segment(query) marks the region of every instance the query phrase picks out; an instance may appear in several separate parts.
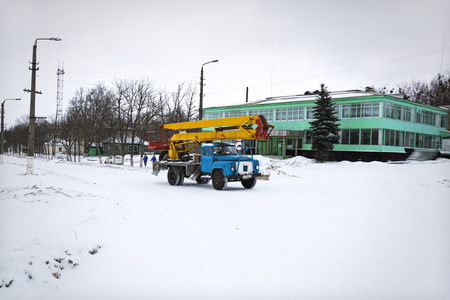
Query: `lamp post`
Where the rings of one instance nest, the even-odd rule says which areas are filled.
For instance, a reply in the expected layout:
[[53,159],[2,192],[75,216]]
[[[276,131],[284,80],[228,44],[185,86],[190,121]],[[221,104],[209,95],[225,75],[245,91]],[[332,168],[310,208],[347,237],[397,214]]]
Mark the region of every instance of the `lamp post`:
[[32,65],[30,69],[32,70],[31,81],[31,90],[23,90],[31,93],[30,98],[30,112],[29,121],[28,140],[27,163],[27,167],[26,174],[34,174],[34,150],[35,128],[35,93],[41,94],[42,93],[36,90],[36,71],[38,70],[37,66],[36,59],[37,44],[38,40],[42,40],[61,41],[61,38],[50,37],[52,38],[37,38],[34,43],[33,48],[33,52]]
[[200,86],[200,95],[199,112],[199,120],[202,120],[203,112],[203,66],[210,63],[214,63],[218,62],[218,60],[215,60],[207,62],[203,64],[202,65],[201,69]]
[[4,143],[4,117],[5,111],[4,104],[5,106],[5,101],[10,100],[21,100],[20,98],[17,98],[13,99],[6,99],[2,102],[1,107],[1,132],[0,157],[0,164],[3,164],[3,157],[4,149],[3,151]]

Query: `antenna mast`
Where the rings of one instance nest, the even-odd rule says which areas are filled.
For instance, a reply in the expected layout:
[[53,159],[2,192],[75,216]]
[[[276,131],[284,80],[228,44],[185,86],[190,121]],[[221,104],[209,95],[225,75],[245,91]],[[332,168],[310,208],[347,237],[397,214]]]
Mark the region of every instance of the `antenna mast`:
[[62,76],[66,73],[64,72],[63,61],[61,69],[59,66],[59,61],[58,63],[57,78],[57,97],[56,116],[56,123],[60,122],[62,118],[62,114],[63,96],[63,86],[64,76]]

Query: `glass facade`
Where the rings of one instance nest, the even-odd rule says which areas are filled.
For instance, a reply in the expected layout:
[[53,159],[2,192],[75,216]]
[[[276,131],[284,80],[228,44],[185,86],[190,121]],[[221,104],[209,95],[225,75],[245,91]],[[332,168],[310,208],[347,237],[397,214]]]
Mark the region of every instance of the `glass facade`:
[[[441,145],[442,138],[440,134],[448,125],[448,112],[434,108],[383,95],[374,95],[376,96],[353,98],[333,98],[336,115],[340,120],[340,143],[335,146],[335,151],[393,151],[401,152],[408,148],[421,148],[438,149]],[[284,132],[295,131],[296,138],[301,145],[299,149],[311,150],[311,136],[310,123],[313,119],[314,101],[310,100],[302,102],[278,102],[270,105],[263,102],[254,105],[234,106],[220,110],[215,109],[205,109],[205,119],[210,119],[259,114],[264,115],[269,123],[275,126],[272,136],[274,141],[279,138]],[[278,149],[277,142],[270,146],[270,140],[259,142],[269,148]],[[287,134],[285,141],[290,146],[294,140]],[[395,149],[391,147],[399,147]]]

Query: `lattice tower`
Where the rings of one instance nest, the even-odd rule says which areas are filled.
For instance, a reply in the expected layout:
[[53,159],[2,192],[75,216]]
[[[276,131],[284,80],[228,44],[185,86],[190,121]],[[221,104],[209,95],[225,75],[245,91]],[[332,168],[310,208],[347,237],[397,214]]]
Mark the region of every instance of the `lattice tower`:
[[63,88],[64,74],[65,74],[64,70],[63,63],[61,68],[59,67],[59,63],[58,61],[57,80],[57,97],[56,116],[56,122],[58,122],[62,120],[62,115],[63,97]]

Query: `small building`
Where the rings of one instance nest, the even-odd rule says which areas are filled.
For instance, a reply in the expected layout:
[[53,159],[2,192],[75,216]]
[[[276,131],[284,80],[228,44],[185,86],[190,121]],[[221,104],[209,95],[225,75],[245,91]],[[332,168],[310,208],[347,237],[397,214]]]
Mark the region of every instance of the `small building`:
[[[119,148],[120,146],[119,142],[117,138],[110,138],[103,140],[100,144],[100,150],[102,155],[120,155],[121,153]],[[123,149],[125,155],[133,153],[134,156],[140,154],[140,146],[143,145],[144,149],[146,149],[145,145],[149,142],[142,140],[138,137],[135,137],[133,141],[130,136],[126,138]],[[94,156],[98,155],[98,151],[94,143],[89,152],[89,156]]]
[[[354,91],[331,92],[330,95],[335,104],[340,126],[340,144],[335,145],[332,155],[335,160],[361,160],[366,161],[379,160],[383,161],[392,160],[404,160],[414,151],[420,149],[427,149],[437,152],[441,150],[443,138],[450,136],[448,125],[449,113],[448,109],[434,107],[405,100],[403,94],[389,95],[353,90]],[[252,142],[253,151],[262,155],[293,156],[300,155],[313,158],[310,123],[313,119],[313,109],[317,98],[316,94],[307,92],[303,95],[273,97],[258,101],[237,105],[206,108],[204,113],[205,119],[221,118],[257,114],[264,115],[269,123],[275,126],[269,139]]]

